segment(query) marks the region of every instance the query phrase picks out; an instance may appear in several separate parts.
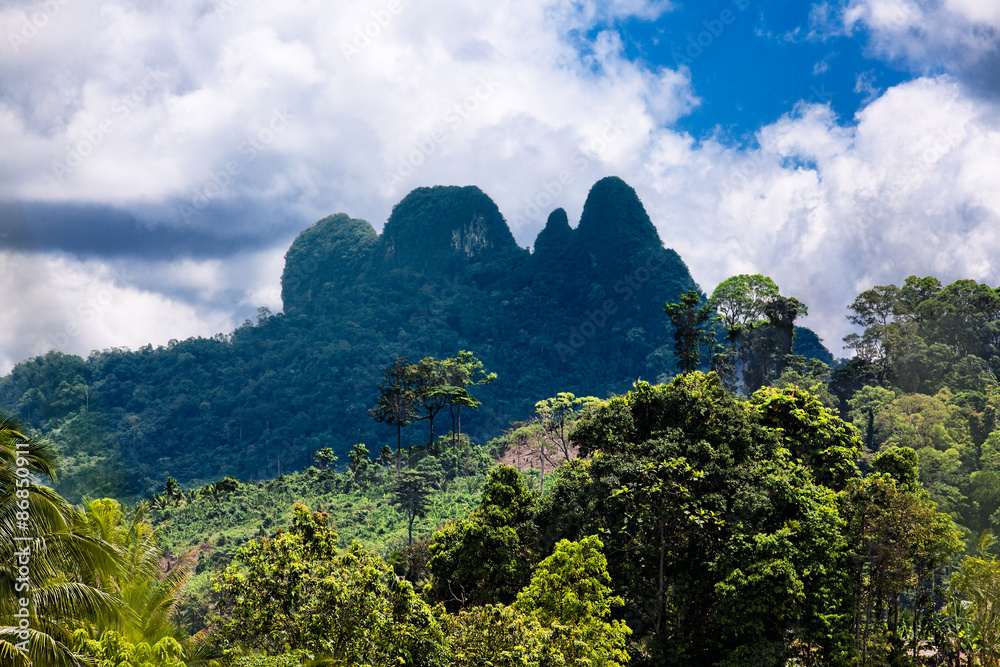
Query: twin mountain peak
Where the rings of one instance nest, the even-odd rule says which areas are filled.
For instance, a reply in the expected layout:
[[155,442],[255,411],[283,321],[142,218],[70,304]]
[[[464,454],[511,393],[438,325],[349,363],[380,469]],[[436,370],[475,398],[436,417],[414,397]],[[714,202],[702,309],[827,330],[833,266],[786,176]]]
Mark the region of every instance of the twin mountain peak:
[[659,269],[653,296],[660,310],[665,300],[676,300],[679,293],[697,287],[677,253],[664,247],[655,228],[634,189],[619,178],[611,176],[599,180],[589,192],[578,227],[571,228],[564,209],[555,209],[534,242],[534,253],[518,246],[496,203],[478,187],[441,186],[416,188],[395,206],[380,236],[368,222],[341,213],[321,220],[300,234],[288,251],[282,282],[282,295],[286,313],[320,311],[363,278],[365,283],[380,282],[396,273],[418,274],[431,281],[462,275],[483,287],[558,289],[572,283],[589,290],[592,283],[612,289],[636,271],[647,265]]

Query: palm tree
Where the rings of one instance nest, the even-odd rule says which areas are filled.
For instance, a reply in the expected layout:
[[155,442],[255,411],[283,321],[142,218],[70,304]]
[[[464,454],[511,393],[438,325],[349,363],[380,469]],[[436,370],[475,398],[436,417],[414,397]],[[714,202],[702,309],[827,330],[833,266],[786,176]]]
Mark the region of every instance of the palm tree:
[[[85,510],[92,532],[112,544],[125,556],[122,569],[107,582],[108,588],[123,600],[130,612],[118,626],[110,628],[135,645],[141,642],[153,645],[168,637],[178,642],[184,653],[185,662],[189,664],[208,661],[215,656],[203,643],[204,633],[190,637],[170,621],[182,600],[185,588],[197,564],[198,554],[197,547],[186,553],[164,573],[160,567],[160,548],[157,538],[158,532],[144,521],[148,508],[145,502],[139,504],[132,519],[127,521],[118,501],[108,499],[91,501]],[[91,631],[95,639],[102,633],[95,628]]]
[[183,496],[183,492],[176,480],[168,476],[166,481],[163,495],[170,498],[172,500],[178,505]]
[[[132,643],[154,644],[167,636],[181,642],[188,665],[206,661],[207,655],[200,637],[188,638],[170,622],[196,562],[196,552],[187,553],[165,573],[160,572],[156,533],[144,520],[148,506],[143,502],[128,522],[117,501],[105,499],[90,502],[83,511],[73,507],[52,490],[31,478],[42,476],[54,481],[56,472],[54,455],[48,443],[32,437],[9,415],[0,414],[0,615],[14,619],[22,598],[29,602],[27,628],[0,627],[0,663],[7,665],[33,665],[78,666],[93,664],[91,659],[72,648],[79,644],[79,630],[86,630],[95,639],[110,629]],[[27,546],[26,571],[18,571],[18,556]]]
[[[39,478],[54,480],[56,476],[55,456],[49,444],[27,435],[25,430],[11,415],[0,413],[0,572],[0,615],[7,620],[21,610],[20,599],[28,600],[27,628],[0,627],[0,658],[7,664],[83,665],[82,657],[72,650],[72,631],[82,622],[99,624],[115,622],[130,613],[119,599],[102,589],[99,582],[121,566],[121,555],[113,546],[82,529],[86,522],[83,516],[50,488],[35,480]],[[23,570],[17,564],[19,556],[28,561]]]

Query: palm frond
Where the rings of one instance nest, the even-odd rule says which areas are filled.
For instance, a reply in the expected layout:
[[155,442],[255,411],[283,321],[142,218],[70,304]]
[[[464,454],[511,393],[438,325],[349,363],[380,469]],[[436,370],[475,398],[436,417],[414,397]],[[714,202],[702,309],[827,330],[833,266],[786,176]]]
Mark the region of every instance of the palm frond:
[[[51,636],[33,629],[28,629],[28,649],[27,656],[34,665],[49,667],[87,667],[88,662],[85,657],[75,652],[67,645],[52,638]],[[0,643],[18,643],[20,630],[10,627],[0,627]],[[22,651],[16,651],[23,656]]]
[[197,563],[198,551],[197,547],[184,554],[163,577],[147,588],[142,617],[142,631],[147,640],[152,642],[168,634],[172,636],[175,634],[170,618],[177,610],[182,598],[184,591]]
[[34,608],[39,616],[51,619],[76,619],[80,621],[112,627],[116,627],[123,622],[134,624],[137,620],[134,612],[122,603],[121,599],[102,590],[77,582],[61,582],[44,586],[33,590]]
[[[11,667],[31,667],[31,661],[25,653],[16,648],[15,644],[5,639],[0,639],[0,664],[7,665]],[[0,628],[2,630],[7,628]]]
[[[17,467],[16,460],[19,455],[27,460],[27,467],[30,472],[43,475],[55,481],[57,471],[56,456],[52,445],[47,441],[26,435],[27,431],[20,423],[18,419],[9,413],[0,411],[0,485],[8,480],[2,478],[8,474],[12,476]],[[27,446],[18,447],[18,443]]]

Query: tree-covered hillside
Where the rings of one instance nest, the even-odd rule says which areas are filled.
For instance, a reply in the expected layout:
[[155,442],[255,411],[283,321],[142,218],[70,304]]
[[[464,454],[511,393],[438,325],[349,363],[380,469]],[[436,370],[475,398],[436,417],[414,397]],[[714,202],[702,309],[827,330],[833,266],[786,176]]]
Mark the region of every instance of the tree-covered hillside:
[[[351,446],[365,441],[373,452],[396,439],[395,429],[366,416],[378,393],[379,370],[401,354],[415,362],[426,356],[447,357],[470,349],[499,379],[477,393],[483,408],[464,413],[464,431],[481,443],[530,413],[535,401],[562,392],[601,396],[625,392],[637,378],[665,381],[676,373],[671,326],[662,306],[697,286],[677,253],[664,246],[633,188],[611,176],[593,186],[578,226],[572,229],[563,210],[554,210],[531,251],[518,247],[494,201],[476,187],[418,188],[396,205],[380,236],[368,222],[341,214],[325,218],[301,233],[287,252],[282,284],[283,314],[266,311],[231,333],[171,342],[167,346],[102,350],[85,359],[53,353],[18,364],[0,383],[0,402],[58,445],[64,469],[59,489],[74,500],[84,494],[128,497],[158,490],[168,476],[193,486],[230,474],[244,480],[267,478],[308,465],[314,452],[329,446],[343,459]],[[799,353],[832,359],[811,331],[799,329]],[[425,430],[414,426],[404,430],[405,445],[426,442]]]
[[940,510],[952,516],[972,538],[1000,526],[1000,431],[997,416],[1000,399],[1000,290],[966,279],[943,285],[934,277],[909,276],[901,285],[877,285],[861,293],[849,307],[848,319],[861,329],[844,340],[857,354],[834,374],[830,387],[842,400],[842,413],[864,435],[866,458],[891,447],[906,446],[918,451],[920,480]]

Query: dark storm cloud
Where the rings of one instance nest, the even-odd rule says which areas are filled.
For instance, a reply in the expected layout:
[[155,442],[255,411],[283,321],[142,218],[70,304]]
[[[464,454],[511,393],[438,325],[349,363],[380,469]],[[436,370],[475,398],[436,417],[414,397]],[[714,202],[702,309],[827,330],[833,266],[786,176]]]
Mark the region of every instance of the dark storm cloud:
[[994,102],[1000,101],[1000,32],[994,30],[995,41],[999,45],[991,51],[983,54],[973,62],[966,65],[959,71],[960,78],[972,96]]
[[0,202],[0,249],[33,252],[61,252],[84,258],[144,257],[154,259],[223,257],[273,246],[277,237],[292,237],[308,223],[282,213],[279,207],[264,208],[258,205],[211,205],[189,215],[190,221],[177,221],[179,206],[160,206],[146,210],[131,211],[107,205],[34,202]]

